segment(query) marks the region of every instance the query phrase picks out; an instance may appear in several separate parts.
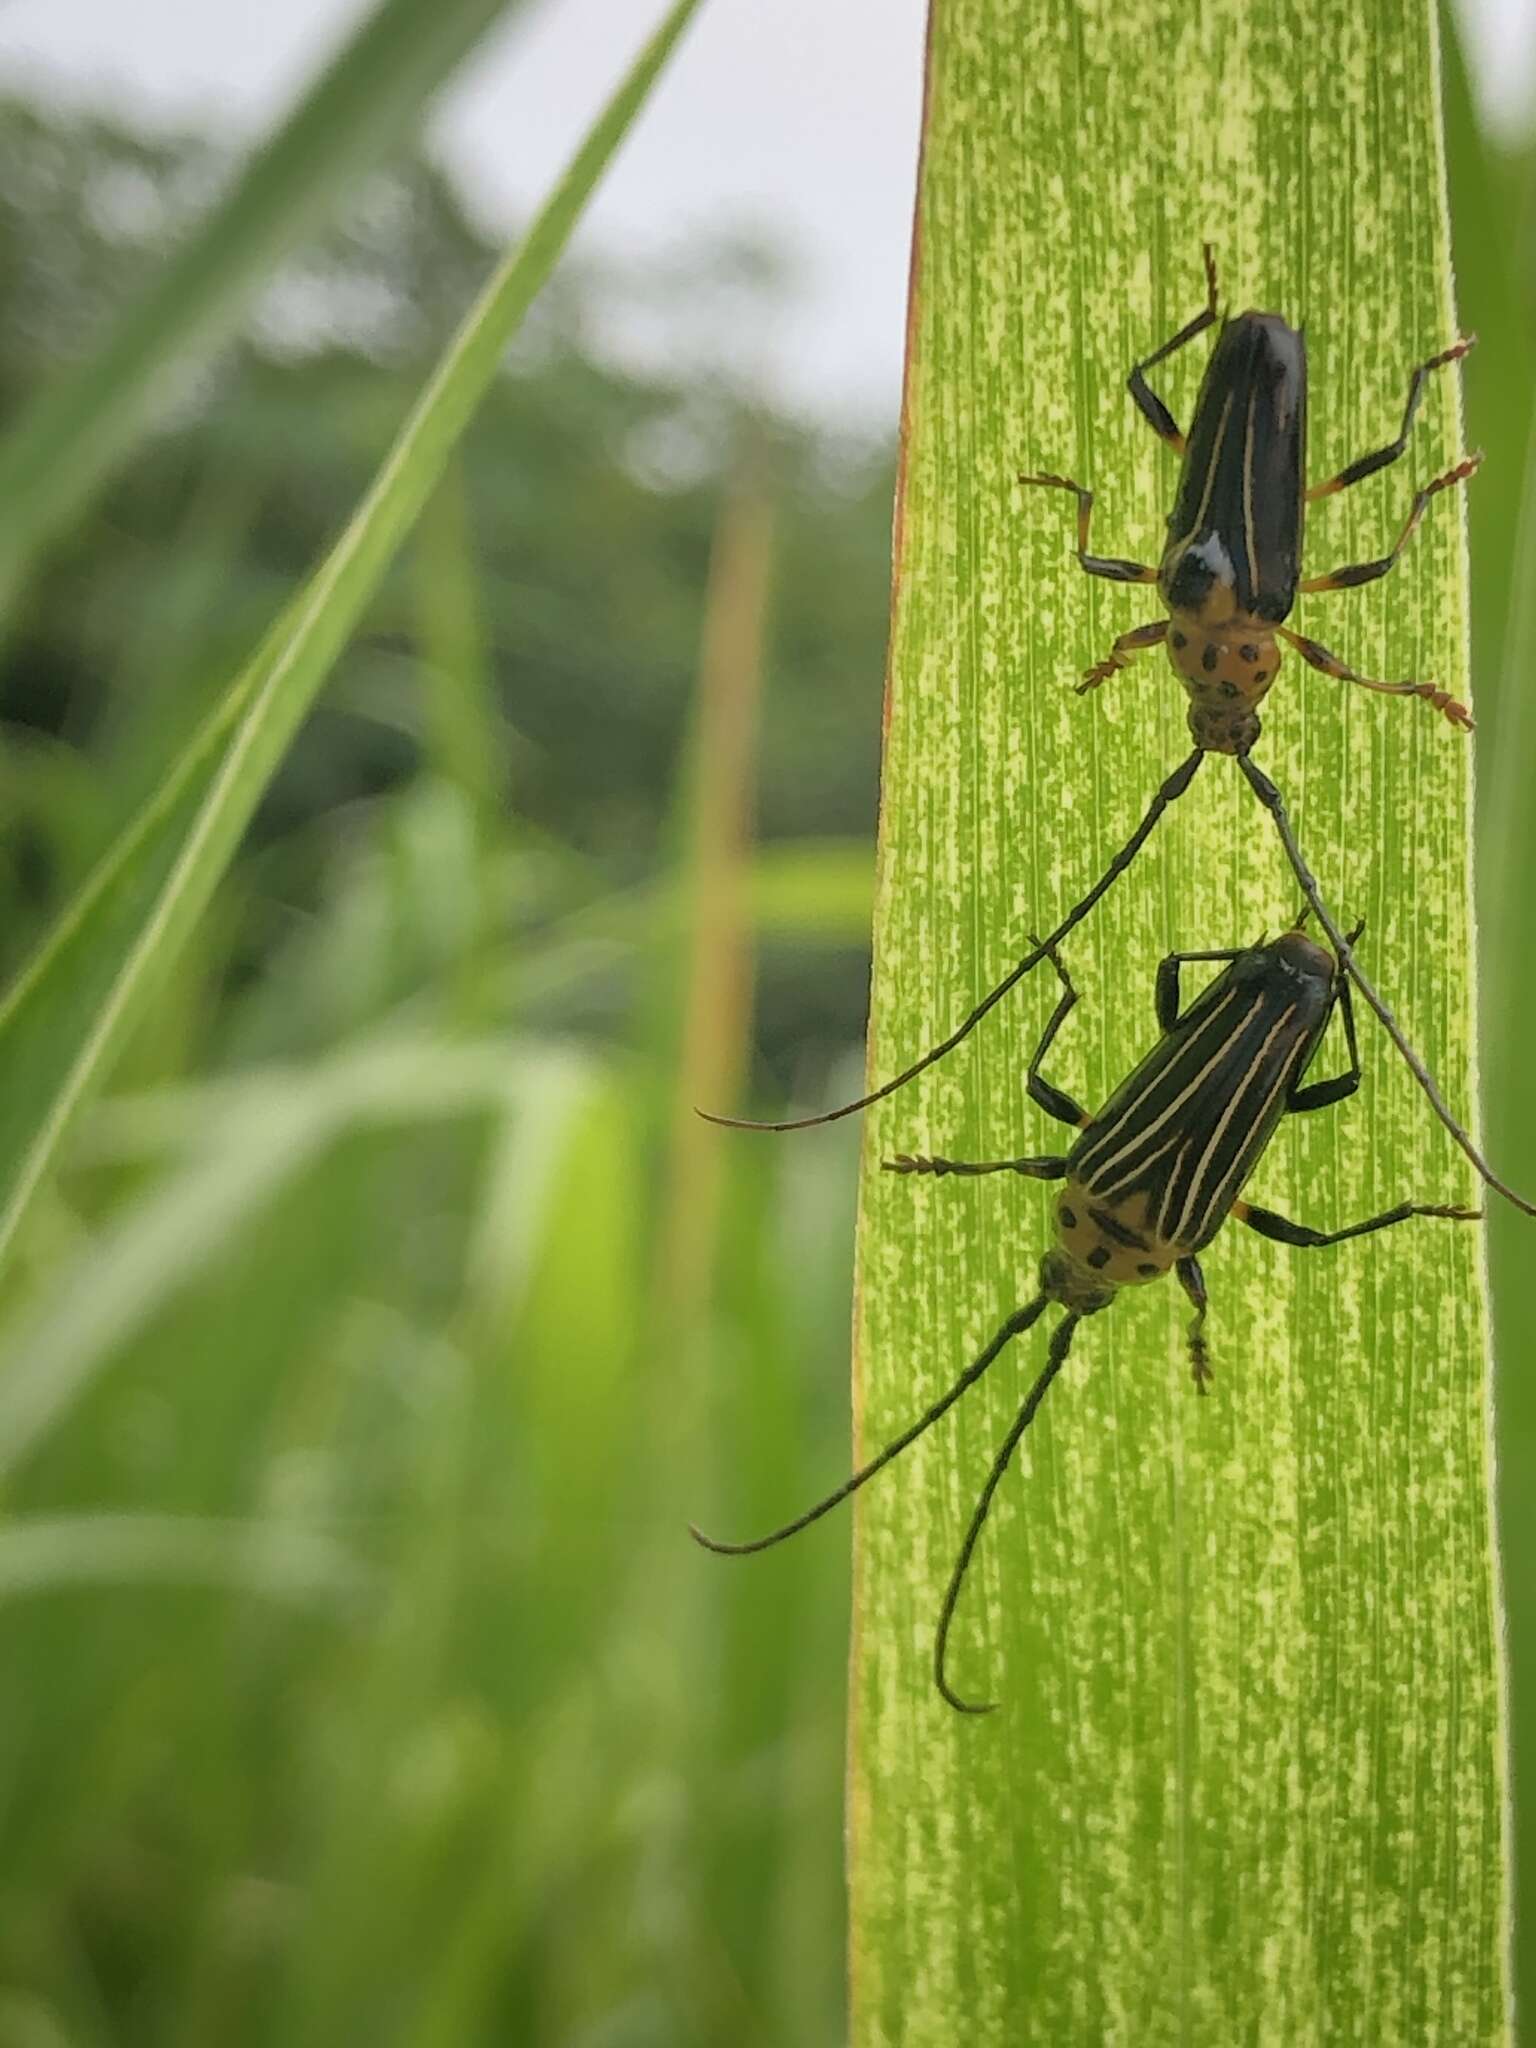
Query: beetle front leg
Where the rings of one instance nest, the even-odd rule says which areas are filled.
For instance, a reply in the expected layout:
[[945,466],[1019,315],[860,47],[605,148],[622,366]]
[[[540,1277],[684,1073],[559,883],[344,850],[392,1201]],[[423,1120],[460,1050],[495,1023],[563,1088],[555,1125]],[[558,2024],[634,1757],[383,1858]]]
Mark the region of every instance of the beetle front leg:
[[1195,952],[1178,952],[1167,955],[1161,961],[1156,972],[1154,991],[1155,1012],[1160,1031],[1165,1035],[1175,1027],[1181,1014],[1180,987],[1180,972],[1183,964],[1229,962],[1240,957],[1244,949],[1233,948]]
[[1462,359],[1475,344],[1476,336],[1470,336],[1417,366],[1412,374],[1400,430],[1394,441],[1351,463],[1327,481],[1307,489],[1306,500],[1311,503],[1348,488],[1396,462],[1404,451],[1425,382],[1434,371]]
[[1478,451],[1416,493],[1408,516],[1388,555],[1373,561],[1347,565],[1325,575],[1304,580],[1297,586],[1301,594],[1317,594],[1361,586],[1388,574],[1421,522],[1425,509],[1433,496],[1466,480],[1477,470],[1484,458]]
[[1137,363],[1128,377],[1127,389],[1136,406],[1161,439],[1181,457],[1185,451],[1185,437],[1165,404],[1146,382],[1144,373],[1176,352],[1213,325],[1218,317],[1216,268],[1212,246],[1207,242],[1202,250],[1207,282],[1207,302],[1205,308],[1150,356]]
[[1077,695],[1086,694],[1129,665],[1132,656],[1137,652],[1162,643],[1166,636],[1169,620],[1164,618],[1127,631],[1116,638],[1108,656],[1084,672],[1083,680],[1074,686]]
[[1204,1396],[1210,1376],[1209,1357],[1203,1333],[1208,1301],[1203,1273],[1195,1256],[1188,1256],[1177,1261],[1175,1269],[1178,1278],[1196,1312],[1186,1334],[1192,1374],[1197,1391]]
[[[1078,1103],[1042,1076],[1041,1067],[1062,1025],[1079,998],[1054,945],[1045,945],[1032,933],[1029,942],[1052,961],[1062,992],[1035,1048],[1027,1070],[1028,1093],[1033,1101],[1055,1119],[1075,1129],[1085,1128],[1090,1119]],[[1054,1155],[995,1161],[971,1162],[937,1156],[899,1154],[882,1162],[884,1170],[901,1174],[955,1175],[970,1177],[1007,1172],[1049,1181],[1066,1177],[1067,1158]]]
[[[1331,1078],[1292,1088],[1287,1098],[1286,1113],[1306,1113],[1328,1107],[1348,1098],[1358,1091],[1362,1075],[1351,992],[1347,979],[1341,979],[1337,985],[1336,1004],[1342,1014],[1349,1064],[1345,1071]],[[1350,934],[1351,946],[1364,924]]]
[[1464,731],[1472,731],[1474,722],[1466,706],[1435,685],[1414,681],[1388,682],[1366,678],[1355,672],[1319,643],[1284,627],[1276,627],[1275,631],[1313,667],[1323,674],[1379,693],[1422,698],[1442,714],[1455,726]]
[[1041,1067],[1063,1023],[1079,997],[1054,944],[1044,944],[1031,932],[1030,943],[1048,957],[1057,975],[1062,992],[1036,1046],[1027,1069],[1027,1091],[1031,1099],[1050,1116],[1072,1128],[1084,1129],[1090,1120],[1087,1114],[1073,1098],[1043,1077]]
[[1067,1163],[1065,1156],[1041,1156],[1008,1160],[979,1162],[961,1161],[938,1156],[898,1154],[881,1162],[883,1170],[904,1175],[924,1174],[939,1177],[954,1175],[973,1177],[1004,1172],[1045,1180],[1060,1180],[1066,1177]]
[[1075,495],[1078,502],[1078,540],[1075,552],[1080,565],[1086,573],[1109,580],[1126,583],[1156,584],[1159,572],[1156,567],[1120,558],[1098,557],[1087,552],[1094,497],[1092,492],[1071,479],[1048,473],[1034,474],[1020,473],[1017,480],[1024,485],[1058,488]]

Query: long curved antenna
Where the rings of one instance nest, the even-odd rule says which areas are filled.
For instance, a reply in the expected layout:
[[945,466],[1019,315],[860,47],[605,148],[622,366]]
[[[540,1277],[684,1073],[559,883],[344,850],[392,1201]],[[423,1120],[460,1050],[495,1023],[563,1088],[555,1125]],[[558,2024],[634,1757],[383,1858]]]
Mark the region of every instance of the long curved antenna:
[[1135,857],[1170,804],[1185,792],[1204,758],[1204,750],[1198,748],[1161,784],[1140,824],[1113,859],[1099,880],[1048,937],[1027,954],[948,1036],[901,1073],[874,1090],[833,1110],[797,1119],[778,1121],[758,1121],[725,1116],[701,1109],[695,1112],[707,1121],[728,1128],[782,1133],[828,1124],[865,1109],[900,1089],[957,1047],[1007,993],[1058,946],[1062,939],[1085,917]]
[[933,1667],[936,1686],[947,1703],[958,1712],[979,1716],[994,1710],[995,1702],[971,1703],[958,1696],[948,1683],[944,1671],[948,1636],[968,1568],[996,1492],[1022,1438],[1067,1357],[1080,1316],[1068,1312],[1052,1334],[1047,1364],[1031,1389],[994,1462],[975,1509],[949,1581],[936,1630]]
[[1258,797],[1272,817],[1290,865],[1312,909],[1352,981],[1384,1027],[1441,1122],[1486,1184],[1527,1215],[1536,1216],[1536,1203],[1522,1196],[1495,1173],[1475,1144],[1447,1106],[1434,1079],[1353,955],[1350,942],[1341,934],[1319,892],[1318,886],[1301,852],[1280,793],[1274,782],[1245,755],[1238,755],[1239,764]]
[[688,1531],[703,1548],[722,1555],[745,1555],[771,1547],[799,1532],[842,1502],[878,1473],[947,1412],[971,1385],[984,1374],[1011,1340],[1030,1328],[1046,1308],[1049,1299],[1044,1293],[1012,1314],[983,1351],[946,1394],[939,1399],[914,1424],[838,1488],[795,1519],[757,1540],[735,1543],[714,1540],[691,1523]]

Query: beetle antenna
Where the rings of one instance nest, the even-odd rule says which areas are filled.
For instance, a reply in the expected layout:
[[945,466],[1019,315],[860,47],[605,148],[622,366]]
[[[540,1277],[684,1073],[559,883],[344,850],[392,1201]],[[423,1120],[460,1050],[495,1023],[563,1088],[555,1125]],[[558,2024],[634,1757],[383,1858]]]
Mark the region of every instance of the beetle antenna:
[[1536,1216],[1536,1204],[1518,1193],[1497,1175],[1446,1104],[1432,1075],[1352,954],[1352,941],[1343,935],[1332,918],[1302,854],[1277,785],[1245,754],[1237,755],[1239,766],[1273,819],[1289,863],[1309,903],[1344,968],[1378,1018],[1443,1125],[1486,1184],[1526,1214]]
[[1169,805],[1185,792],[1204,758],[1204,749],[1197,748],[1162,782],[1144,817],[1097,882],[1046,939],[1033,945],[1033,949],[991,990],[952,1033],[897,1076],[868,1093],[835,1109],[806,1117],[780,1121],[759,1121],[729,1117],[700,1109],[695,1112],[708,1122],[729,1128],[783,1133],[828,1124],[867,1108],[899,1090],[958,1046],[995,1006],[1028,972],[1049,956],[1061,941],[1091,910],[1138,853]]
[[796,1518],[759,1539],[736,1543],[715,1540],[690,1523],[689,1534],[705,1549],[724,1555],[743,1555],[769,1548],[796,1534],[849,1497],[898,1456],[951,1408],[975,1381],[979,1379],[1014,1338],[1030,1328],[1047,1307],[1049,1297],[1043,1293],[1011,1315],[976,1360],[947,1391],[915,1423],[840,1486]]
[[1052,1334],[1047,1363],[1026,1398],[995,1459],[974,1510],[946,1591],[935,1636],[933,1669],[936,1686],[947,1703],[959,1713],[978,1715],[994,1711],[995,1702],[968,1702],[951,1689],[945,1675],[946,1644],[969,1564],[987,1519],[994,1496],[1014,1456],[1021,1439],[1066,1360],[1080,1316],[1068,1312]]

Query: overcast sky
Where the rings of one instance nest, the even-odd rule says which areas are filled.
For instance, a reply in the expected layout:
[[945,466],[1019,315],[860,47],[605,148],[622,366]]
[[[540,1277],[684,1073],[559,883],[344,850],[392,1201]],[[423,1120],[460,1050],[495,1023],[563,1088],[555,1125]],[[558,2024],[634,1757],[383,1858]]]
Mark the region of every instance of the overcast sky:
[[[676,246],[701,226],[762,225],[797,252],[805,285],[791,314],[765,343],[765,374],[780,394],[832,414],[895,422],[926,0],[708,0],[588,216],[582,239],[638,255],[657,243]],[[0,12],[0,77],[7,84],[186,122],[256,130],[274,118],[361,14],[367,0],[9,0]],[[661,8],[661,0],[540,0],[483,49],[440,105],[433,132],[479,204],[495,215],[521,216],[542,194]],[[1472,49],[1492,115],[1511,120],[1529,103],[1536,59],[1536,0],[1472,0]]]

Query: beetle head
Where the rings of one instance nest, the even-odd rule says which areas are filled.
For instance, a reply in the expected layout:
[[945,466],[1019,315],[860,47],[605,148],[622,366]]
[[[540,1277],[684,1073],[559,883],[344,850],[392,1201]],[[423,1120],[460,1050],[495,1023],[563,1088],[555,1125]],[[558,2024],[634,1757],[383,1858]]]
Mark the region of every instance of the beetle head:
[[1282,654],[1272,628],[1241,612],[1213,619],[1208,608],[1198,612],[1173,612],[1166,640],[1169,658],[1190,697],[1189,727],[1198,745],[1210,752],[1245,754],[1259,737],[1260,723],[1255,710],[1274,682]]
[[1045,1253],[1040,1265],[1040,1288],[1045,1295],[1078,1316],[1095,1313],[1108,1306],[1119,1290],[1116,1284],[1105,1281],[1102,1276],[1088,1269],[1061,1247],[1057,1245]]

